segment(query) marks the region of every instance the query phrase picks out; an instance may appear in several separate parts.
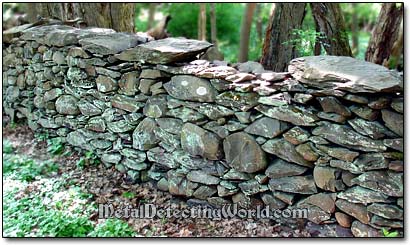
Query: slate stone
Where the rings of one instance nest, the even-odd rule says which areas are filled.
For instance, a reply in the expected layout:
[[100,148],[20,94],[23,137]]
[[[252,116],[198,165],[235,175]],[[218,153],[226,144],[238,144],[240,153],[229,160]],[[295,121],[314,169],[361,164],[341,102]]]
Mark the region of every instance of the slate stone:
[[335,192],[342,189],[343,185],[342,180],[338,178],[341,176],[341,170],[340,170],[336,168],[321,166],[316,166],[313,171],[313,175],[316,185],[317,186],[322,189],[328,191]]
[[291,105],[276,107],[270,107],[262,105],[259,105],[254,108],[267,116],[279,120],[289,122],[295,125],[302,126],[314,126],[315,122],[319,120],[319,118],[309,110],[305,108],[297,106]]
[[220,138],[215,134],[201,128],[194,124],[190,123],[186,123],[182,128],[181,135],[181,145],[184,150],[188,152],[193,156],[201,156],[211,160],[216,160],[221,158],[222,154],[220,147]]
[[77,105],[78,100],[74,97],[70,95],[62,95],[56,100],[55,104],[57,112],[64,115],[78,115],[80,112]]
[[133,48],[126,50],[114,56],[120,60],[131,61],[143,61],[148,63],[157,64],[165,64],[186,61],[193,59],[196,55],[203,52],[207,49],[213,45],[209,43],[204,41],[181,38],[167,38],[158,40],[139,45]]
[[270,178],[274,179],[284,177],[299,175],[301,175],[305,172],[306,172],[308,168],[295,164],[290,163],[285,161],[281,159],[275,159],[268,167],[265,172],[266,175]]
[[177,76],[172,77],[170,82],[164,84],[164,87],[169,94],[174,97],[181,100],[197,101],[202,102],[213,102],[217,94],[216,90],[215,90],[207,80],[199,78],[192,76],[183,75]]
[[356,119],[349,120],[348,123],[359,133],[363,135],[368,136],[373,139],[380,139],[386,137],[397,137],[397,135],[389,130],[380,123],[376,121],[372,122],[364,120],[360,118],[354,118]]
[[247,127],[246,127],[244,131],[250,134],[262,136],[268,138],[273,138],[279,135],[283,132],[289,128],[289,124],[285,122],[274,119],[267,117],[263,117],[255,121]]
[[373,203],[367,207],[368,212],[372,213],[387,219],[396,219],[403,220],[404,218],[403,213],[404,215],[403,209],[400,208],[394,205],[388,204],[377,203]]
[[403,183],[403,173],[399,173],[390,171],[370,171],[360,175],[351,181],[352,183],[384,194],[390,196],[398,197],[402,197],[404,192],[403,191],[404,186]]
[[138,45],[142,40],[138,35],[126,33],[112,33],[110,34],[101,35],[80,39],[79,42],[83,49],[95,54],[102,55],[110,55],[119,53],[127,49],[132,48]]
[[111,103],[113,107],[126,111],[131,112],[135,112],[139,110],[144,104],[140,102],[139,102],[134,98],[128,96],[122,95],[118,95],[113,96],[111,100]]
[[400,113],[404,113],[404,98],[394,98],[392,101],[391,106],[394,110]]
[[403,91],[403,81],[393,72],[382,66],[349,57],[341,56],[310,56],[295,59],[289,62],[288,69],[296,79],[303,83],[320,88],[331,89],[337,89],[351,92],[352,93],[357,93],[394,92],[399,92]]
[[274,179],[269,180],[269,188],[273,191],[277,191],[275,190],[293,193],[308,194],[313,194],[317,193],[317,189],[316,187],[312,176],[293,176],[289,177],[286,177]]
[[311,168],[314,164],[304,159],[300,154],[296,152],[295,147],[294,145],[283,139],[273,139],[266,142],[266,143],[262,145],[262,149],[266,152],[274,155],[286,161],[295,163],[304,166]]
[[158,118],[164,116],[168,110],[166,102],[166,96],[157,95],[149,98],[146,103],[143,109],[143,114],[148,117],[154,118]]
[[187,175],[187,179],[193,182],[195,182],[207,185],[217,185],[222,180],[217,177],[210,175],[200,170],[193,170],[195,171],[190,171]]
[[153,119],[149,118],[144,118],[138,125],[135,129],[132,136],[133,138],[133,148],[140,150],[148,150],[154,147],[158,143],[158,139],[155,137],[154,130],[157,126],[156,122]]
[[225,157],[228,164],[233,168],[238,171],[248,173],[253,173],[264,169],[267,165],[266,158],[265,154],[260,147],[255,141],[253,137],[246,133],[242,132],[238,132],[230,135],[224,139],[223,144],[223,148],[225,153]]
[[382,118],[385,123],[386,127],[393,131],[395,133],[400,136],[403,136],[404,126],[404,116],[401,114],[388,110],[382,110]]
[[320,103],[324,112],[331,113],[335,113],[345,117],[349,117],[352,115],[351,114],[350,110],[341,103],[337,98],[331,96],[327,96],[325,97],[318,97],[317,99]]
[[357,219],[361,222],[367,225],[370,221],[371,215],[369,214],[365,205],[356,203],[352,203],[348,201],[342,199],[338,199],[336,202],[336,206],[342,211],[352,216]]
[[307,131],[297,126],[289,130],[285,133],[283,135],[284,139],[293,144],[296,145],[303,143],[304,143],[309,140],[310,135],[311,134]]
[[351,105],[349,108],[353,113],[362,118],[371,121],[373,121],[377,119],[380,113],[380,111],[376,110],[374,110],[366,106]]
[[109,77],[101,75],[99,75],[96,80],[97,87],[98,91],[103,92],[103,93],[110,92],[118,89],[118,82],[113,79]]
[[393,201],[388,196],[384,194],[370,189],[364,188],[360,186],[355,186],[337,194],[337,197],[348,201],[354,203],[359,203],[367,205],[367,204],[376,202],[385,203],[390,203]]

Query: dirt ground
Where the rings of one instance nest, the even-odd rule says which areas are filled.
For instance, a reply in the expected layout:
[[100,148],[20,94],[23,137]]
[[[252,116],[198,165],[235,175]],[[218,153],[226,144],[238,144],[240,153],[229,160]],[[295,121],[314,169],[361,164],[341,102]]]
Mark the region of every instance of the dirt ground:
[[[102,164],[95,166],[88,166],[81,170],[76,167],[76,163],[81,156],[74,151],[70,156],[51,156],[47,151],[47,144],[43,141],[39,141],[28,127],[20,125],[13,127],[3,125],[3,140],[7,139],[14,146],[16,154],[24,155],[38,161],[43,161],[51,158],[60,166],[57,177],[63,173],[71,177],[71,182],[80,187],[84,193],[93,194],[90,201],[99,204],[111,203],[115,206],[123,204],[130,204],[136,206],[143,203],[151,203],[163,207],[171,205],[181,208],[187,207],[186,199],[174,197],[168,193],[160,191],[154,188],[151,183],[133,184],[129,183],[125,175],[112,168],[107,168]],[[242,219],[236,218],[232,219],[214,220],[193,218],[189,219],[181,219],[171,218],[166,220],[162,219],[134,219],[130,218],[126,221],[141,236],[194,237],[317,237],[349,236],[349,231],[338,231],[335,225],[318,226],[310,222],[281,222],[265,219]],[[88,218],[99,223],[97,210]],[[124,192],[136,194],[131,198],[122,196]]]

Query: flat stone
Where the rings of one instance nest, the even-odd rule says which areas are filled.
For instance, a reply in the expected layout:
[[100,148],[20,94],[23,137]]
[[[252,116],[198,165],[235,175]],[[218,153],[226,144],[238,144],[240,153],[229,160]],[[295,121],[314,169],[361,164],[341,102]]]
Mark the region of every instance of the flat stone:
[[341,212],[336,212],[335,215],[336,220],[339,225],[343,227],[350,228],[351,226],[352,220],[351,216],[345,214]]
[[384,145],[391,148],[401,152],[404,152],[404,139],[402,138],[398,138],[396,139],[384,139],[383,141]]
[[330,214],[334,213],[335,211],[335,205],[336,195],[334,194],[323,193],[319,193],[310,196],[305,199],[304,198],[304,202],[318,207],[324,211]]
[[391,203],[392,201],[388,196],[384,194],[370,189],[364,188],[360,186],[355,186],[337,194],[337,197],[348,201],[354,203],[359,203],[367,205],[367,204],[376,202],[385,203]]
[[157,118],[156,121],[160,127],[162,129],[166,131],[167,132],[174,134],[180,134],[183,124],[182,120],[173,118]]
[[366,106],[361,106],[353,105],[348,108],[353,112],[353,113],[362,118],[371,121],[373,121],[377,119],[380,113],[380,111],[376,110],[374,110]]
[[116,54],[125,50],[136,46],[143,41],[141,39],[138,35],[126,33],[112,33],[110,34],[100,35],[86,38],[82,38],[79,42],[82,46],[83,49],[95,54],[104,55],[109,55]]
[[309,140],[310,135],[311,134],[307,131],[297,126],[289,130],[285,133],[283,134],[283,138],[294,145],[298,145],[299,144],[304,143]]
[[324,112],[331,113],[335,113],[345,117],[347,117],[351,116],[351,114],[350,110],[341,103],[337,98],[331,96],[327,96],[325,97],[318,97],[317,99],[320,103]]
[[163,85],[165,89],[171,96],[181,100],[185,100],[203,102],[213,102],[217,94],[216,90],[212,87],[209,81],[204,79],[186,75],[182,75],[178,76],[171,77],[171,81]]
[[367,97],[354,94],[346,94],[343,98],[346,100],[357,103],[362,104],[368,104],[369,102],[368,98]]
[[295,163],[301,165],[301,166],[305,166],[310,168],[313,167],[313,163],[306,160],[295,150],[295,146],[283,139],[273,139],[266,142],[266,143],[262,145],[262,149],[266,152],[274,155],[286,161]]
[[335,192],[339,190],[340,190],[343,185],[342,181],[343,180],[339,179],[341,175],[341,170],[335,168],[323,166],[316,166],[314,169],[313,174],[316,185],[320,188],[324,190]]
[[230,116],[234,114],[234,111],[230,109],[223,106],[205,103],[191,103],[186,106],[188,106],[202,114],[206,115],[209,118],[213,120],[218,120],[218,119]]
[[149,98],[146,103],[143,110],[143,114],[148,117],[155,118],[159,118],[165,116],[165,115],[168,110],[165,96],[157,95]]
[[380,139],[386,137],[397,137],[397,135],[389,130],[380,123],[376,121],[370,122],[372,121],[367,121],[363,119],[359,118],[354,118],[356,119],[349,120],[348,123],[359,133],[363,135],[368,136],[373,139]]
[[318,160],[319,156],[317,152],[317,150],[313,145],[313,144],[309,142],[303,144],[297,145],[295,149],[297,153],[298,153],[306,160],[312,162],[316,162],[314,161]]
[[82,114],[86,116],[94,116],[99,115],[103,113],[101,109],[92,103],[87,101],[88,100],[81,99],[78,104],[79,109]]
[[369,225],[375,228],[380,229],[388,227],[396,229],[402,229],[404,226],[403,221],[394,220],[388,219],[386,219],[377,215],[373,215],[371,219],[371,221]]
[[194,197],[200,199],[205,200],[213,195],[217,192],[217,189],[215,187],[211,186],[202,186],[198,187],[193,194]]
[[135,112],[139,110],[144,104],[140,102],[138,102],[135,98],[123,95],[118,95],[118,94],[113,97],[112,96],[111,102],[112,106],[119,109],[130,112]]
[[279,135],[283,132],[289,128],[289,124],[278,120],[267,117],[263,117],[255,121],[244,130],[246,132],[250,134],[262,136],[268,138],[273,138]]
[[293,193],[308,194],[313,194],[317,193],[317,191],[313,178],[313,176],[293,176],[289,177],[286,177],[274,179],[269,180],[269,188],[273,191],[277,191],[275,190]]
[[224,66],[220,66],[210,67],[202,70],[197,73],[196,74],[196,75],[204,78],[217,79],[224,79],[227,77],[238,73],[238,71],[234,68],[228,66],[222,65]]
[[252,61],[246,61],[248,62],[240,63],[237,68],[240,72],[251,73],[260,73],[264,72],[264,68],[263,67],[260,63]]
[[404,218],[404,214],[403,209],[400,208],[394,205],[389,204],[373,203],[367,207],[367,209],[369,212],[377,215],[387,219],[396,219],[403,220]]
[[404,98],[395,98],[392,100],[391,107],[392,108],[396,111],[400,113],[404,113]]
[[347,91],[354,93],[397,92],[403,91],[403,81],[393,72],[382,66],[349,57],[341,56],[311,56],[307,57],[297,58],[289,62],[288,69],[296,79],[303,83],[320,88],[331,89],[335,89]]
[[339,123],[343,123],[345,122],[347,118],[341,115],[335,113],[331,113],[319,112],[317,115],[319,118],[334,122]]
[[386,96],[376,96],[378,97],[371,98],[371,100],[368,104],[368,105],[371,109],[382,110],[380,109],[385,109],[389,108],[391,102],[391,98]]
[[227,91],[217,96],[215,102],[218,104],[229,107],[234,107],[232,108],[238,109],[242,111],[247,111],[258,104],[258,94],[254,93],[244,93],[231,91]]
[[78,99],[70,95],[61,95],[56,101],[55,106],[58,113],[66,115],[78,115],[80,112],[77,105]]
[[390,171],[371,171],[362,174],[351,181],[353,183],[361,186],[381,193],[385,195],[397,197],[402,197],[404,193],[403,188],[404,188],[403,181],[403,173],[399,173]]
[[355,150],[359,150],[369,152],[381,152],[387,150],[382,141],[373,140],[360,134],[355,132],[354,130],[347,126],[335,124],[327,123],[322,123],[321,126],[315,128],[312,132],[313,135],[318,135],[336,144]]
[[141,61],[150,63],[155,64],[165,64],[186,61],[194,59],[196,55],[203,52],[207,49],[213,45],[208,42],[182,38],[166,38],[164,39],[158,40],[139,45],[133,48],[126,50],[114,56],[120,60],[131,61]]
[[262,192],[268,191],[269,189],[267,185],[262,185],[257,181],[253,179],[254,180],[250,180],[243,182],[239,183],[238,186],[244,194],[249,196],[252,195]]
[[308,109],[302,107],[290,105],[277,107],[270,107],[262,105],[258,105],[255,109],[259,111],[265,115],[269,117],[283,121],[289,122],[295,125],[302,126],[314,126],[315,122],[320,119]]
[[193,182],[201,183],[207,185],[217,185],[222,180],[217,177],[210,175],[200,170],[196,170],[189,172],[187,176],[187,179]]
[[352,216],[357,219],[361,222],[367,225],[370,221],[370,217],[371,217],[367,210],[365,205],[361,204],[353,203],[350,202],[342,199],[338,199],[336,202],[336,206],[342,211]]
[[291,103],[291,96],[286,92],[282,93],[276,94],[269,96],[263,96],[259,97],[258,102],[265,105],[279,106],[283,106],[287,105]]
[[113,164],[118,164],[121,160],[122,158],[120,154],[107,154],[107,153],[102,155],[101,160],[106,163]]
[[116,133],[122,133],[130,131],[134,129],[136,127],[130,124],[126,121],[124,120],[120,120],[122,121],[108,122],[107,123],[107,127],[111,132]]
[[362,223],[358,221],[353,221],[351,228],[351,230],[354,236],[357,237],[370,237],[368,238],[377,237],[382,237],[382,234],[376,229],[375,229],[368,225]]
[[233,83],[238,83],[246,81],[248,81],[252,80],[256,78],[256,76],[248,73],[243,73],[239,72],[241,73],[235,73],[237,74],[230,75],[226,77],[225,78],[226,81],[229,81]]
[[298,103],[305,104],[312,100],[315,97],[309,94],[297,93],[295,94],[294,95],[293,100]]
[[281,159],[275,159],[268,167],[265,172],[266,175],[270,178],[274,179],[284,177],[299,175],[301,175],[305,172],[306,172],[308,168],[295,164],[290,163],[285,161]]
[[385,123],[386,126],[395,133],[399,135],[399,136],[403,136],[404,126],[404,116],[401,114],[388,110],[382,110],[382,118]]
[[233,168],[239,171],[247,173],[251,173],[259,171],[265,169],[267,164],[266,159],[265,153],[261,149],[252,136],[246,133],[240,132],[229,135],[223,140],[223,146],[227,163]]
[[275,197],[271,194],[262,194],[261,198],[262,200],[265,204],[267,206],[271,209],[282,209],[286,207],[287,206],[286,203],[285,203],[279,199]]
[[45,92],[44,95],[43,99],[45,103],[46,102],[51,101],[56,99],[64,93],[62,89],[58,88],[55,88]]
[[184,150],[188,152],[193,156],[201,156],[211,160],[216,160],[221,158],[220,138],[215,134],[203,129],[195,124],[190,123],[186,123],[182,128],[181,135],[181,145]]
[[181,107],[177,108],[169,110],[168,111],[166,114],[166,116],[168,116],[181,119],[184,123],[187,122],[197,122],[205,119],[207,117],[206,116],[192,109],[184,107]]

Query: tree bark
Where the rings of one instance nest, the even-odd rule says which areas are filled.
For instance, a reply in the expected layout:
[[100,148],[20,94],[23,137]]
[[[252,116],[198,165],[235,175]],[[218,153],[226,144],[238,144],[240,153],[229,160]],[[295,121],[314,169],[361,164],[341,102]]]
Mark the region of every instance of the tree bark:
[[388,61],[391,54],[394,43],[397,39],[399,34],[400,24],[402,20],[403,16],[403,5],[397,6],[396,3],[383,3],[375,28],[373,29],[372,36],[369,43],[365,56],[365,60],[374,63],[383,65]]
[[45,18],[55,18],[63,21],[70,20],[77,18],[81,18],[88,26],[106,28],[111,28],[120,32],[134,32],[134,3],[55,3],[51,3],[43,2],[41,3],[27,3],[28,13],[28,19],[31,23],[37,21],[38,16]]
[[256,3],[247,3],[246,6],[242,20],[240,42],[239,49],[238,62],[244,62],[248,60],[249,44],[250,34],[253,16],[254,11],[256,6]]
[[276,3],[266,31],[265,39],[262,52],[262,57],[260,62],[264,67],[265,69],[269,69],[275,71],[285,71],[287,66],[288,62],[297,56],[295,45],[285,44],[284,43],[292,39],[292,31],[295,29],[300,29],[305,15],[305,3]]
[[211,31],[211,41],[214,45],[215,49],[216,48],[218,47],[217,38],[217,22],[216,18],[215,3],[210,3],[210,13]]
[[261,13],[262,5],[261,3],[257,3],[256,9],[255,11],[256,19],[257,17],[256,24],[256,32],[258,37],[258,41],[261,42],[262,42],[263,34],[262,17]]
[[198,25],[198,39],[204,41],[206,41],[206,21],[207,23],[206,16],[206,4],[204,3],[200,3],[199,6],[200,10],[199,8]]
[[326,51],[328,55],[345,56],[353,56],[349,44],[349,39],[346,30],[344,20],[341,9],[339,3],[311,3],[312,13],[316,23],[318,24],[320,32],[322,33],[322,37],[320,39],[322,45]]
[[358,30],[357,11],[357,3],[351,3],[352,7],[352,21],[351,25],[352,41],[352,52],[355,57],[358,53],[359,38],[358,37]]

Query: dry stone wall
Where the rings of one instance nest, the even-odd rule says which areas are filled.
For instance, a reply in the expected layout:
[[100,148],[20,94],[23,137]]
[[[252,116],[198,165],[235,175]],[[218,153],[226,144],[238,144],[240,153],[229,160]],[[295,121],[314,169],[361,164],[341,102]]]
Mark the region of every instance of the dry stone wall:
[[297,58],[289,63],[289,72],[279,73],[264,70],[262,66],[254,62],[230,65],[222,61],[209,61],[196,59],[212,45],[206,42],[179,38],[171,38],[155,41],[144,35],[120,33],[107,29],[78,29],[66,26],[39,26],[15,31],[10,42],[3,44],[3,110],[12,120],[25,119],[33,131],[46,131],[52,137],[57,137],[75,149],[95,152],[105,165],[127,174],[134,181],[153,181],[159,189],[175,195],[187,197],[191,203],[204,203],[215,206],[236,203],[243,207],[266,205],[276,209],[293,208],[308,208],[308,220],[318,224],[335,223],[350,229],[355,236],[376,236],[382,227],[401,229],[403,225],[403,98],[402,77],[380,66],[346,57],[322,56]]

